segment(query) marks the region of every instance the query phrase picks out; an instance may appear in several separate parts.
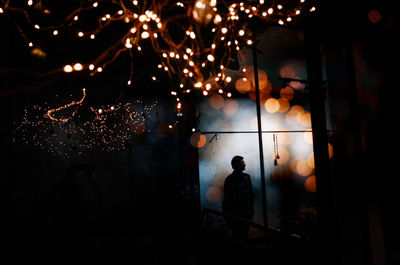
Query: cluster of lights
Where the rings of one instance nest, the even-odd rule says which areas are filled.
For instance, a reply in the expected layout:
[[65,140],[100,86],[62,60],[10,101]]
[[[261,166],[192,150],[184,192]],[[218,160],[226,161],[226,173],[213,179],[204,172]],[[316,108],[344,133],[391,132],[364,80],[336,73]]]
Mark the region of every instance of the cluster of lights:
[[[14,141],[26,144],[32,144],[52,154],[67,157],[79,156],[84,154],[86,150],[116,151],[127,149],[127,143],[131,141],[133,136],[141,134],[148,130],[147,124],[151,118],[151,111],[155,108],[155,104],[144,105],[141,101],[130,102],[113,106],[106,106],[99,108],[89,108],[92,112],[91,119],[82,122],[69,118],[58,118],[54,117],[64,115],[69,116],[68,111],[81,105],[85,97],[85,93],[81,100],[77,102],[73,102],[62,107],[50,109],[46,106],[42,106],[36,105],[29,109],[25,109],[25,113],[21,121],[16,125],[14,133]],[[76,108],[73,112],[76,114]]]
[[[183,108],[179,98],[183,93],[188,93],[194,89],[199,90],[205,96],[216,93],[230,97],[232,95],[226,85],[233,79],[226,72],[231,54],[240,53],[242,48],[254,44],[254,38],[243,21],[258,18],[281,25],[291,23],[297,16],[316,11],[313,0],[299,0],[296,8],[287,9],[280,1],[232,1],[226,2],[214,0],[178,1],[110,1],[113,6],[113,12],[106,12],[110,5],[103,5],[101,1],[85,1],[75,10],[65,18],[64,22],[56,26],[41,26],[31,19],[30,12],[38,0],[26,0],[27,8],[13,7],[8,2],[0,1],[0,14],[8,10],[15,12],[22,12],[36,31],[49,32],[49,36],[58,37],[67,27],[75,30],[76,38],[95,40],[97,35],[102,34],[103,29],[112,26],[114,22],[123,22],[127,24],[129,29],[121,38],[119,44],[111,47],[89,62],[74,62],[61,67],[62,71],[69,74],[75,72],[87,70],[91,76],[101,73],[106,66],[111,63],[124,52],[132,56],[133,52],[140,53],[145,46],[150,46],[160,56],[151,79],[158,82],[158,75],[167,72],[169,76],[174,75],[181,80],[177,86],[172,88],[172,95],[176,96],[178,102],[177,107],[178,112]],[[168,24],[174,21],[173,17],[165,15],[164,10],[170,10],[177,7],[176,20],[184,18],[187,23],[182,27],[184,39],[177,43],[168,31]],[[84,16],[97,9],[104,11],[98,18],[98,27],[88,30],[80,29],[77,23]],[[209,43],[204,43],[204,38],[200,38],[199,25],[210,27],[209,38]],[[35,45],[20,27],[20,31],[30,47],[35,48]],[[133,68],[131,64],[131,74],[127,81],[127,85],[132,85],[132,76]],[[218,48],[222,48],[226,53],[221,57],[217,53]]]

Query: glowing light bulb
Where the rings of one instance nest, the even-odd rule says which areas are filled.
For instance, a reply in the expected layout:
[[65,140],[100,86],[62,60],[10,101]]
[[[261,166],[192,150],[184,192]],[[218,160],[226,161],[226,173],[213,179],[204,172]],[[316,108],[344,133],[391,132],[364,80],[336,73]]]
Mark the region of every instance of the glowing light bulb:
[[103,68],[102,70],[102,67],[98,67],[97,70],[97,72],[102,72]]
[[202,87],[202,82],[198,82],[194,84],[195,87],[200,88]]
[[65,65],[63,69],[65,71],[63,72],[70,73],[73,71],[73,67],[70,65]]
[[228,29],[227,31],[227,27],[226,29],[225,27],[221,29],[221,31],[223,34],[227,33]]
[[214,57],[212,54],[209,54],[207,57],[207,59],[211,62],[213,62],[215,58]]
[[84,35],[84,33],[82,32],[78,32],[78,36],[81,37],[85,36]]
[[278,4],[277,7],[278,9],[282,9],[284,7],[282,5]]
[[195,39],[196,37],[196,36],[194,32],[190,32],[190,38]]
[[28,6],[32,6],[33,5],[33,1],[32,0],[28,0],[28,3],[27,1]]
[[78,19],[80,18],[76,15],[75,17],[74,15],[74,21],[80,20]]
[[208,94],[208,92],[204,90],[203,93],[204,96],[207,96]]
[[79,63],[75,63],[77,64],[74,64],[73,68],[75,71],[79,71],[83,70],[83,65]]
[[238,34],[239,32],[239,36],[243,36],[245,33],[246,32],[242,29],[240,30],[239,30]]
[[147,17],[146,15],[142,15],[140,16],[139,17],[139,21],[142,22],[146,21]]
[[53,33],[54,36],[58,35],[59,31],[58,33],[58,30],[54,30]]
[[144,39],[149,38],[150,34],[146,31],[144,31],[143,33],[142,31],[141,37]]
[[268,14],[272,14],[273,12],[273,8],[270,8],[267,10]]
[[254,44],[253,43],[253,41],[249,39],[248,41],[247,39],[247,44],[250,45]]
[[231,97],[232,95],[229,91],[227,94],[227,97]]
[[225,81],[229,83],[230,81],[231,83],[232,78],[229,76],[228,75],[225,79]]
[[90,71],[94,70],[95,67],[94,64],[90,64],[89,66],[89,70],[92,70]]
[[95,35],[93,34],[91,34],[90,37],[91,39],[95,39]]

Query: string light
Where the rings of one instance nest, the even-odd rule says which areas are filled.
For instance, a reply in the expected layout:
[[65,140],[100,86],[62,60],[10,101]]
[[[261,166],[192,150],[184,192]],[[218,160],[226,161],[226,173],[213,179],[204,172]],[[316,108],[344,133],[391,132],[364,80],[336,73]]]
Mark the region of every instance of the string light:
[[[146,41],[155,52],[159,54],[161,62],[159,68],[172,75],[179,75],[175,79],[182,84],[181,80],[191,83],[190,87],[201,88],[211,80],[217,82],[224,81],[228,83],[233,79],[229,76],[224,77],[229,57],[233,52],[241,53],[241,47],[246,45],[253,46],[253,40],[248,38],[246,33],[248,23],[243,23],[242,18],[246,20],[257,18],[262,19],[282,25],[286,22],[291,22],[301,14],[305,15],[316,11],[315,0],[299,0],[298,6],[289,8],[281,2],[273,2],[269,4],[265,0],[253,1],[232,1],[228,4],[222,1],[210,0],[198,0],[191,4],[185,2],[165,1],[133,1],[113,1],[113,11],[104,6],[103,15],[99,17],[98,26],[93,28],[76,32],[78,38],[88,37],[93,40],[107,27],[111,26],[114,22],[123,21],[129,24],[126,32],[120,41],[121,45],[106,48],[99,56],[89,59],[97,65],[91,64],[87,66],[77,63],[72,66],[68,64],[63,67],[64,73],[70,73],[74,71],[81,71],[86,67],[91,71],[90,75],[101,73],[103,69],[112,63],[122,54],[128,50],[132,60],[134,52],[141,52],[143,48],[150,46],[141,45],[141,41]],[[24,10],[12,7],[9,5],[0,7],[0,13],[4,13],[7,8],[12,8],[23,13],[34,28],[41,31],[51,31],[53,36],[57,36],[62,29],[64,34],[68,34],[66,28],[72,28],[93,9],[97,9],[100,5],[98,1],[83,0],[82,6],[78,7],[59,25],[40,27],[30,15],[31,9]],[[182,32],[185,37],[178,45],[168,31],[168,24],[177,22],[172,18],[162,16],[161,10],[167,10],[172,6],[182,8],[186,25]],[[201,31],[196,24],[200,22],[206,24],[211,23],[210,42],[205,43],[197,38]],[[214,54],[217,47],[226,47],[226,55],[221,57]],[[27,0],[28,7],[34,5],[34,0]],[[213,62],[207,64],[207,70],[213,75],[205,74],[206,62]],[[188,90],[179,85],[180,93]],[[198,13],[188,12],[196,8],[200,9]],[[152,80],[157,81],[157,76],[151,75]],[[26,37],[29,47],[34,46]],[[219,92],[220,86],[216,85],[214,89]],[[215,77],[214,73],[223,73]],[[219,7],[226,4],[226,8]]]

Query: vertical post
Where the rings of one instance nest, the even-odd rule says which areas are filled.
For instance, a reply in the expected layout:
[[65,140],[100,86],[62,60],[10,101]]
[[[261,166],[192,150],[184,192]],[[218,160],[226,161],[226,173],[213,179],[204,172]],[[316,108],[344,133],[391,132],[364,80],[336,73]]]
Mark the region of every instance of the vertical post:
[[335,186],[333,176],[330,172],[327,129],[326,122],[325,104],[326,92],[322,85],[322,72],[321,39],[320,40],[321,29],[318,28],[319,22],[316,17],[310,17],[307,21],[305,31],[305,48],[307,68],[307,75],[310,100],[310,105],[313,136],[313,146],[315,165],[315,171],[317,191],[317,203],[319,219],[319,227],[321,250],[318,257],[324,264],[335,265],[340,264],[339,241],[339,230],[336,211]]
[[254,75],[256,98],[257,119],[258,131],[259,150],[260,164],[261,181],[262,189],[262,196],[263,214],[263,218],[265,230],[264,233],[265,239],[267,242],[267,228],[268,222],[267,207],[266,184],[264,165],[263,143],[262,138],[262,126],[261,119],[260,96],[259,84],[258,73],[258,69],[257,50],[254,45],[253,49],[253,57]]

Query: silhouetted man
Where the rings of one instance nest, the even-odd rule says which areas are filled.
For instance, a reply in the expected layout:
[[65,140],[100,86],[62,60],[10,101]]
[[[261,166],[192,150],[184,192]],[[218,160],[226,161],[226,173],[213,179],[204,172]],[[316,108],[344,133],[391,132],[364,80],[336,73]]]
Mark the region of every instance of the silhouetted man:
[[[231,164],[234,171],[225,179],[224,186],[224,199],[222,204],[223,212],[231,214],[246,219],[251,220],[254,214],[253,195],[251,180],[249,175],[243,172],[245,169],[246,164],[241,156],[236,156],[231,160]],[[249,225],[242,222],[234,221],[232,223],[232,236],[236,238],[246,240],[248,236]]]

